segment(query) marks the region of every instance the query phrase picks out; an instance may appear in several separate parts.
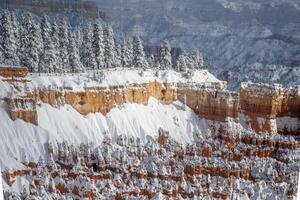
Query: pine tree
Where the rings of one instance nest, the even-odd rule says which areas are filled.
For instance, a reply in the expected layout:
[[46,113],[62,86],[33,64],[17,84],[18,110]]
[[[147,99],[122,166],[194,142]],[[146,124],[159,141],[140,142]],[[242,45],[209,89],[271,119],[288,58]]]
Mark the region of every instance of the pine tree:
[[21,28],[20,24],[19,24],[15,14],[14,12],[11,12],[11,17],[12,27],[14,35],[16,48],[16,53],[15,51],[16,55],[17,63],[20,64],[20,61],[18,55],[18,51],[20,47],[20,38]]
[[14,12],[11,12],[11,20],[13,31],[16,41],[16,43],[19,41],[20,35],[19,36],[20,32],[19,34],[20,28],[20,26],[17,20],[16,16]]
[[38,72],[38,67],[40,55],[40,51],[42,48],[42,44],[41,33],[39,25],[34,21],[32,15],[28,14],[25,19],[25,21],[23,25],[23,30],[21,44],[20,53],[21,59],[20,61],[23,66],[27,66],[31,72]]
[[68,45],[69,43],[68,38],[68,34],[69,26],[66,20],[67,19],[63,19],[60,24],[59,29],[58,35],[59,41],[59,55],[60,55],[59,59],[59,63],[61,66],[63,72],[68,72],[70,71],[69,67],[68,50]]
[[73,74],[74,73],[84,72],[84,68],[80,60],[78,45],[77,47],[76,42],[76,37],[74,33],[69,33],[69,44],[68,48],[69,56],[68,54],[69,60],[70,70]]
[[83,33],[83,40],[81,57],[81,61],[85,68],[86,67],[88,69],[97,69],[97,65],[94,52],[93,51],[92,45],[93,39],[93,33],[92,26],[89,24],[84,28]]
[[151,55],[148,59],[149,67],[153,69],[156,68],[157,68],[154,55],[152,53]]
[[202,54],[197,50],[198,51],[195,51],[192,57],[193,67],[194,68],[202,68],[204,64],[204,62]]
[[139,36],[135,35],[133,39],[133,65],[137,68],[142,68],[144,69],[149,67],[148,63],[146,59],[143,46],[142,41]]
[[190,69],[194,69],[195,67],[194,61],[192,56],[191,55],[187,55],[189,56],[186,56],[186,60],[187,68]]
[[93,35],[93,39],[92,46],[95,57],[96,62],[97,64],[97,69],[104,68],[105,64],[104,49],[105,49],[104,45],[103,36],[103,32],[99,24],[94,24]]
[[128,65],[126,55],[126,44],[123,44],[121,47],[121,65],[123,68],[127,66]]
[[132,67],[133,65],[133,51],[132,42],[130,41],[129,40],[126,44],[122,45],[122,66],[125,67]]
[[110,68],[115,67],[115,47],[114,36],[113,31],[111,26],[108,26],[104,31],[104,36],[105,52],[104,52],[106,68]]
[[52,73],[55,71],[56,61],[55,51],[53,42],[51,36],[51,27],[48,20],[46,16],[44,16],[41,23],[41,34],[43,42],[43,51],[39,64],[39,72],[48,73]]
[[162,48],[161,47],[160,63],[162,69],[171,69],[172,67],[172,61],[171,50],[171,46],[169,42],[168,41],[164,41]]
[[59,28],[57,24],[57,23],[54,22],[53,26],[52,24],[51,34],[51,38],[54,48],[54,56],[55,60],[53,68],[53,72],[58,73],[62,73],[63,71],[62,64],[61,66],[60,59],[60,50],[59,52],[60,47],[59,32]]
[[117,44],[115,50],[116,54],[115,52],[115,67],[121,67],[122,63],[122,48],[120,44]]
[[9,65],[19,65],[19,60],[17,56],[17,47],[14,29],[12,22],[11,15],[11,13],[7,10],[6,9],[2,17],[1,18],[1,30],[0,34],[1,38],[1,49],[3,57],[3,63]]
[[176,69],[179,71],[186,72],[188,67],[187,64],[187,59],[185,55],[183,54],[181,54],[178,58],[176,66]]

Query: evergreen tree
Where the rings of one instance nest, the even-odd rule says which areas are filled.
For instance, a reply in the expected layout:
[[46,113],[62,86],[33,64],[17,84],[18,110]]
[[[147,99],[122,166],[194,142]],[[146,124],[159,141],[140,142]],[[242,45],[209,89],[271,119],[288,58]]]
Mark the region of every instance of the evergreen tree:
[[133,65],[133,51],[132,42],[130,41],[129,40],[126,44],[122,45],[122,66],[125,67],[132,67]]
[[15,35],[14,28],[12,23],[11,14],[8,10],[5,10],[5,11],[1,18],[1,30],[0,34],[1,38],[1,47],[3,63],[9,65],[19,65],[19,60],[17,56],[17,47]]
[[53,26],[52,24],[51,35],[51,39],[53,44],[54,50],[54,56],[55,60],[53,68],[53,72],[58,73],[62,73],[63,71],[62,64],[61,66],[60,59],[60,50],[59,52],[60,47],[59,30],[59,26],[54,22]]
[[79,47],[83,46],[83,43],[82,30],[80,27],[76,27],[75,30],[75,34],[76,40],[75,40],[77,47]]
[[135,35],[133,39],[133,65],[137,68],[144,68],[142,69],[148,68],[148,63],[146,59],[143,47],[142,41],[139,36]]
[[116,45],[115,54],[115,67],[120,67],[122,64],[122,48],[120,44],[118,44]]
[[38,67],[40,55],[40,51],[42,48],[42,44],[41,33],[39,25],[34,21],[32,15],[28,14],[25,19],[23,26],[23,30],[21,44],[20,53],[21,59],[20,61],[23,66],[27,66],[31,72],[38,72]]
[[162,69],[171,69],[172,67],[172,63],[171,48],[170,43],[168,41],[164,41],[162,48],[161,47],[160,64]]
[[94,52],[93,51],[92,45],[93,41],[93,30],[91,25],[89,24],[84,28],[83,33],[83,40],[81,57],[81,61],[85,68],[86,67],[88,69],[97,69],[97,65]]
[[185,55],[186,54],[181,54],[178,58],[176,66],[176,69],[179,71],[186,72],[188,67],[187,64],[187,59]]
[[16,48],[16,55],[17,63],[20,64],[20,61],[18,55],[18,51],[20,47],[20,40],[21,26],[18,22],[18,21],[14,12],[11,12],[11,17],[12,27],[14,35]]
[[194,61],[192,56],[190,55],[188,56],[186,56],[186,60],[187,68],[190,69],[194,69],[195,67]]
[[149,67],[153,69],[153,68],[157,68],[154,55],[152,53],[151,55],[148,59]]
[[43,42],[43,51],[39,64],[39,72],[48,73],[53,73],[55,70],[55,66],[57,65],[56,60],[54,45],[51,36],[51,27],[48,20],[46,16],[44,16],[41,23],[41,34]]
[[113,31],[111,27],[112,26],[108,26],[104,31],[104,39],[105,49],[104,53],[105,59],[106,68],[111,68],[115,66],[115,45]]
[[196,68],[202,68],[204,64],[204,62],[202,54],[197,50],[196,53],[195,51],[192,57],[193,67]]
[[69,41],[67,40],[69,39],[68,36],[69,26],[66,20],[67,19],[63,19],[60,24],[59,29],[58,35],[59,41],[59,55],[60,55],[59,59],[59,63],[61,66],[63,72],[68,72],[70,71],[69,67],[68,50]]
[[20,26],[17,20],[16,16],[14,12],[11,12],[11,20],[13,31],[16,41],[16,43],[17,43],[20,37],[19,33],[20,29]]
[[70,70],[73,74],[74,73],[84,72],[84,68],[80,60],[78,45],[77,47],[76,42],[76,37],[74,33],[69,33],[69,44],[68,48],[69,56],[68,54],[69,60]]
[[103,32],[99,24],[94,24],[93,37],[93,39],[92,46],[95,57],[96,62],[97,64],[97,68],[100,69],[100,68],[104,68],[105,64],[104,49]]

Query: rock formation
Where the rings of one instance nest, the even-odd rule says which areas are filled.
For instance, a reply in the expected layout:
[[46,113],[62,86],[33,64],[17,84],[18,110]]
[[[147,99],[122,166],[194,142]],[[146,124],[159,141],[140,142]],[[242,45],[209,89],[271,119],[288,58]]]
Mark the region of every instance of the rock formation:
[[[258,199],[264,195],[272,199],[276,197],[282,199],[291,198],[295,195],[297,183],[293,175],[298,172],[290,170],[298,160],[290,155],[300,151],[299,142],[286,140],[283,135],[276,138],[270,137],[263,139],[256,135],[248,135],[246,132],[244,137],[228,135],[221,135],[214,137],[208,137],[203,140],[197,140],[193,143],[185,146],[173,140],[166,131],[160,129],[157,140],[149,141],[144,145],[139,142],[140,138],[133,138],[120,135],[115,142],[107,137],[99,147],[95,147],[89,144],[83,144],[78,147],[66,143],[48,144],[47,149],[50,159],[46,160],[41,159],[38,163],[24,163],[26,170],[6,171],[4,174],[8,185],[13,185],[17,177],[30,177],[31,182],[28,196],[40,196],[37,192],[43,188],[49,196],[59,194],[63,196],[70,195],[76,198],[99,199],[103,198],[116,199],[143,197],[150,199],[158,193],[170,198],[176,198],[211,197],[215,199],[231,199],[235,196],[240,195],[250,199]],[[277,157],[284,158],[283,154],[290,159],[284,160],[277,159]],[[234,148],[229,144],[233,141]],[[282,192],[276,192],[280,187]]]
[[[36,88],[30,91],[26,91],[25,98],[31,99],[33,105],[40,101],[51,105],[55,107],[66,104],[70,105],[80,113],[84,115],[91,113],[99,112],[105,115],[114,107],[127,103],[147,104],[150,97],[154,97],[165,104],[169,104],[177,100],[181,101],[191,108],[202,118],[219,122],[226,123],[229,119],[257,132],[278,133],[289,135],[300,135],[300,90],[298,86],[287,90],[280,85],[257,84],[251,83],[242,83],[239,93],[228,91],[226,82],[215,82],[207,84],[183,83],[161,83],[154,81],[154,82],[103,87],[85,87],[84,91],[77,92],[68,87],[60,88],[48,87],[50,88]],[[24,84],[29,81],[26,79],[27,71],[23,68],[0,69],[0,75],[4,77],[2,80],[10,83],[16,87],[19,91],[21,86],[14,83],[20,82]],[[19,107],[12,110],[11,115],[13,119],[20,118],[36,124],[33,110],[27,111]],[[15,102],[8,99],[9,104]],[[21,112],[17,113],[18,108]]]

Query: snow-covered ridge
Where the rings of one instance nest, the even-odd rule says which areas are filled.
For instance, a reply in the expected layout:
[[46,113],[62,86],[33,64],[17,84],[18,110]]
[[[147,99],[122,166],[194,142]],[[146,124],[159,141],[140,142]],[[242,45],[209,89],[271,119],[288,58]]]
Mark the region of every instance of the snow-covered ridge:
[[284,91],[282,90],[284,90],[281,84],[270,84],[258,83],[244,82],[241,84],[241,88],[243,89],[247,89],[247,92],[251,92],[250,93],[259,95],[263,94],[267,94],[271,95],[273,94],[277,94]]
[[226,83],[219,80],[207,70],[196,70],[189,75],[172,70],[150,70],[152,69],[145,70],[133,68],[117,68],[115,69],[109,69],[97,71],[92,71],[87,73],[75,74],[40,74],[34,73],[30,74],[29,79],[32,81],[26,86],[30,89],[49,88],[68,88],[74,91],[84,91],[85,88],[100,87],[120,86],[124,86],[132,84],[140,84],[153,82],[166,83],[179,83],[177,84],[185,83],[204,84],[208,85],[212,83],[219,82],[225,85]]

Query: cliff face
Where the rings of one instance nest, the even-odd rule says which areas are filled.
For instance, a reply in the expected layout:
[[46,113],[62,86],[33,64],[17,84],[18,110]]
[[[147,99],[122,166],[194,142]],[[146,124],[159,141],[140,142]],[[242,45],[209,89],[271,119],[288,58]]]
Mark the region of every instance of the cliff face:
[[[99,112],[105,115],[114,107],[127,103],[147,104],[150,97],[154,97],[165,104],[169,104],[177,100],[179,100],[191,108],[202,118],[214,121],[225,122],[229,118],[244,125],[247,128],[251,127],[256,132],[280,133],[291,135],[298,135],[299,133],[299,98],[298,94],[293,93],[281,90],[277,93],[254,93],[251,88],[241,87],[240,97],[238,93],[227,91],[220,87],[200,88],[189,87],[171,84],[163,84],[156,82],[151,83],[105,88],[87,88],[82,92],[75,92],[71,90],[65,89],[63,91],[47,89],[40,89],[28,94],[28,98],[32,99],[34,103],[40,101],[51,105],[55,107],[66,104],[70,105],[83,115],[91,113]],[[15,109],[11,111],[12,119],[20,118],[26,121],[36,124],[36,117],[34,112],[20,109]]]
[[285,116],[294,117],[300,117],[300,87],[298,86],[296,87],[291,89],[284,93],[283,98],[283,99],[281,102],[281,109],[279,113],[278,112],[278,117],[287,117]]
[[247,117],[246,121],[251,125],[251,128],[257,132],[277,132],[290,135],[297,135],[300,133],[299,129],[300,125],[299,119],[300,103],[300,99],[299,86],[291,89],[286,89],[279,85],[257,84],[250,84],[246,83],[248,84],[243,84],[240,90],[240,104],[241,112]]
[[28,69],[25,67],[20,67],[16,68],[12,67],[0,67],[0,76],[4,77],[5,78],[25,78],[28,74]]
[[30,97],[36,101],[40,100],[45,103],[47,103],[55,107],[59,105],[65,104],[69,104],[75,108],[78,112],[84,115],[91,113],[100,112],[105,115],[114,107],[127,103],[147,104],[150,97],[154,97],[164,103],[168,104],[174,102],[176,99],[175,87],[171,84],[161,84],[157,82],[152,82],[145,84],[133,84],[133,85],[104,88],[99,87],[97,88],[86,88],[84,92],[76,92],[65,90],[66,91],[49,90],[45,89],[39,90],[35,90],[34,93],[30,94]]
[[[11,109],[11,115],[13,119],[20,118],[37,125],[37,120],[35,104],[40,101],[51,105],[55,107],[66,104],[70,105],[80,113],[84,115],[91,113],[99,112],[105,115],[113,108],[126,103],[147,104],[150,97],[158,99],[161,103],[168,104],[172,103],[177,100],[182,102],[191,108],[202,118],[219,122],[226,123],[228,118],[242,125],[246,128],[251,128],[256,132],[279,133],[289,135],[300,135],[300,92],[299,87],[290,89],[286,89],[279,85],[258,84],[246,83],[242,84],[239,94],[227,90],[227,85],[221,82],[213,82],[208,84],[180,83],[161,83],[155,81],[147,83],[122,85],[120,86],[98,87],[85,87],[83,91],[76,92],[72,88],[66,87],[58,89],[38,88],[24,94],[24,98],[7,98]],[[26,83],[27,70],[20,68],[0,68],[0,73],[2,80],[12,84],[18,90],[23,89],[20,85]],[[31,109],[27,110],[29,101],[33,105]],[[19,82],[18,86],[15,82]]]
[[178,99],[194,110],[201,118],[203,118],[215,121],[225,122],[227,117],[235,119],[239,118],[238,117],[238,105],[239,103],[238,94],[233,92],[225,91],[221,89],[214,89],[208,88],[198,89],[194,89],[186,88],[188,89],[178,88]]
[[26,98],[17,98],[15,99],[8,99],[7,102],[9,106],[10,114],[12,120],[21,119],[27,122],[37,125],[38,123],[37,113],[36,108],[36,103],[34,100]]

